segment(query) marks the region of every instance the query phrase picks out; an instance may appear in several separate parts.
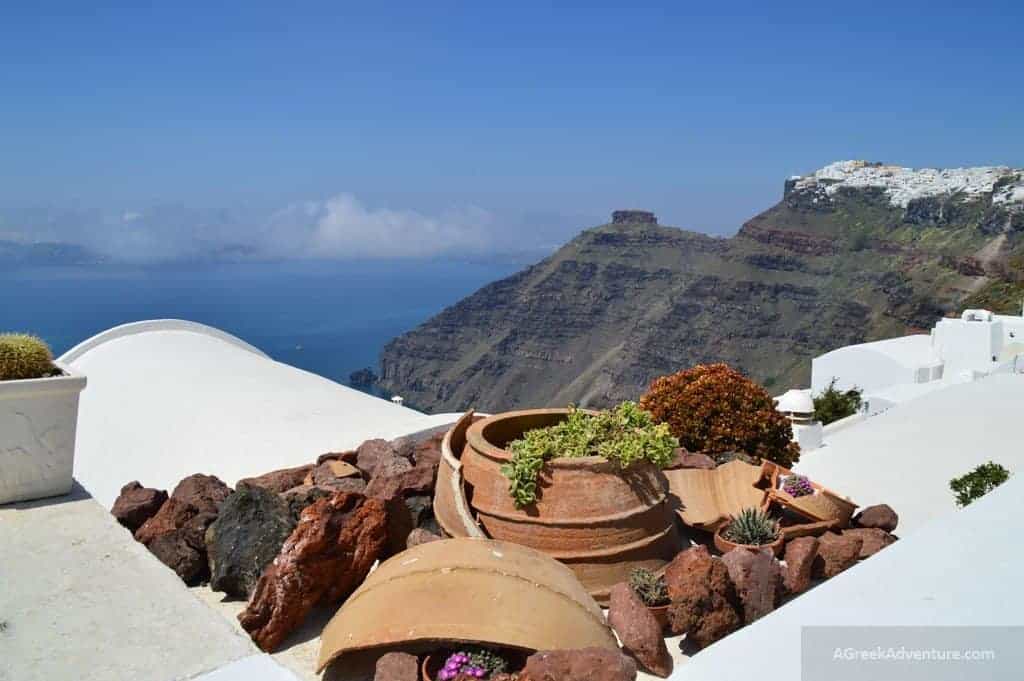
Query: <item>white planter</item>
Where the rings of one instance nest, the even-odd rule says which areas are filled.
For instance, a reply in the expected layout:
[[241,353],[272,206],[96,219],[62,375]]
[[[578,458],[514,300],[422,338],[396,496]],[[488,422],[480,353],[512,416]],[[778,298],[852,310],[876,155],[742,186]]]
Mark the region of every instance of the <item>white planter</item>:
[[0,382],[0,504],[67,494],[71,489],[79,397],[86,384],[86,378],[57,363],[58,367],[65,372],[64,376]]

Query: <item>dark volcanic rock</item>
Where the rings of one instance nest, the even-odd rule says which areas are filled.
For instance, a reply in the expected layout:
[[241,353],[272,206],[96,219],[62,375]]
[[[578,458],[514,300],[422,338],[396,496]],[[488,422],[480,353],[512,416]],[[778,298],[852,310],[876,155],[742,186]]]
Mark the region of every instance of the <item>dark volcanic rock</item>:
[[859,537],[847,534],[839,535],[829,531],[819,538],[818,554],[814,562],[813,575],[819,578],[830,578],[840,573],[855,564],[859,558],[863,540]]
[[133,533],[151,517],[157,513],[164,502],[169,498],[166,491],[143,487],[138,481],[133,481],[122,487],[119,495],[110,511],[121,524]]
[[337,603],[347,596],[361,583],[384,548],[386,537],[386,513],[383,502],[357,494],[340,492],[329,498],[321,499],[303,511],[298,524],[283,546],[280,553],[260,578],[248,607],[239,616],[240,623],[260,648],[272,652],[301,623],[312,608],[319,602]]
[[305,478],[314,468],[312,464],[273,471],[259,476],[247,478],[238,481],[238,486],[245,484],[266,489],[275,493],[282,493],[303,483]]
[[391,652],[380,657],[376,663],[374,681],[420,681],[420,675],[418,661],[416,656],[400,652]]
[[637,673],[636,664],[629,658],[615,651],[602,648],[586,648],[577,650],[562,650],[539,652],[529,657],[524,668],[519,675],[519,681],[635,681]]
[[136,540],[146,545],[155,556],[171,568],[188,584],[198,583],[206,578],[208,574],[205,540],[206,529],[216,518],[220,504],[231,494],[231,489],[216,477],[197,474],[183,479],[157,513],[140,526],[134,535]]
[[743,609],[744,623],[749,624],[769,613],[775,608],[777,596],[781,587],[782,572],[780,564],[769,550],[754,550],[738,547],[727,553],[723,559]]
[[611,588],[608,616],[608,622],[617,635],[625,651],[636,659],[641,667],[660,677],[667,677],[672,671],[673,663],[662,634],[662,627],[628,584],[620,583]]
[[316,465],[319,465],[326,461],[333,460],[338,460],[355,465],[357,458],[357,454],[356,450],[348,450],[350,451],[338,452],[329,452],[322,454],[317,458]]
[[[188,585],[195,585],[205,581],[208,576],[208,569],[204,538],[206,529],[216,516],[210,513],[201,512],[190,516],[177,527],[155,535],[146,545],[150,552],[163,563],[170,568]],[[177,502],[171,498],[164,506]]]
[[265,567],[273,561],[296,524],[287,503],[277,494],[265,488],[240,483],[236,492],[225,500],[217,518],[206,531],[205,542],[210,570],[210,585],[212,590],[221,591],[239,598],[249,597]]
[[698,545],[682,552],[666,567],[665,578],[671,603],[668,611],[669,625],[675,634],[685,633],[698,647],[703,648],[736,630],[741,624],[741,619],[737,611],[737,598],[725,564],[709,555],[706,546]]
[[784,559],[786,563],[786,567],[783,579],[786,592],[790,594],[796,594],[805,591],[810,585],[813,566],[818,550],[818,539],[814,537],[800,537],[789,541],[786,545]]
[[878,528],[890,533],[894,531],[898,524],[898,516],[894,510],[889,506],[885,504],[881,504],[864,508],[864,509],[854,516],[853,521],[857,526],[865,528]]
[[884,548],[897,541],[896,537],[881,529],[877,528],[854,528],[841,531],[843,535],[853,536],[861,539],[862,543],[859,555],[860,559],[868,558]]

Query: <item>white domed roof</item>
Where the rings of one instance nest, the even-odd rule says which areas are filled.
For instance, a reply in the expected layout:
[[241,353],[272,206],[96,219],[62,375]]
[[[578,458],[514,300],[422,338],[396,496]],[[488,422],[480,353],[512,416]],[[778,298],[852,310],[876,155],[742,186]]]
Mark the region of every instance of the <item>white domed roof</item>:
[[814,413],[814,407],[813,400],[807,390],[791,389],[778,398],[776,407],[777,411],[783,412],[810,413]]

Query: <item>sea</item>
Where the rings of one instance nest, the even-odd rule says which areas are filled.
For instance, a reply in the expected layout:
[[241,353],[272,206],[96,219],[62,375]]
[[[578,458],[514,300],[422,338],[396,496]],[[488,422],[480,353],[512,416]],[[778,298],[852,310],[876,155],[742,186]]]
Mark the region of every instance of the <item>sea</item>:
[[330,262],[307,262],[141,266],[111,265],[9,267],[0,272],[0,331],[29,331],[48,341],[56,356],[98,332],[123,323],[156,318],[179,318],[211,325],[236,335],[281,361],[348,385],[350,373],[368,366],[377,372],[379,353],[386,343],[488,283],[520,269],[521,265],[502,263],[473,263],[446,261]]

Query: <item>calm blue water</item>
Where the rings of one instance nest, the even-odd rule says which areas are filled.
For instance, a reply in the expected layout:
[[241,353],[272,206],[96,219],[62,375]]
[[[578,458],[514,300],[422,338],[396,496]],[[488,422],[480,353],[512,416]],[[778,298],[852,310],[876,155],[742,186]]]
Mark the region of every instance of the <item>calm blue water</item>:
[[96,333],[121,323],[154,318],[181,318],[212,325],[239,336],[280,360],[346,384],[351,371],[368,366],[375,367],[383,344],[484,285],[520,268],[514,265],[488,265],[447,262],[357,263],[304,262],[279,264],[249,264],[154,267],[104,266],[23,268],[0,272],[0,330],[30,331],[48,340],[57,355]]

